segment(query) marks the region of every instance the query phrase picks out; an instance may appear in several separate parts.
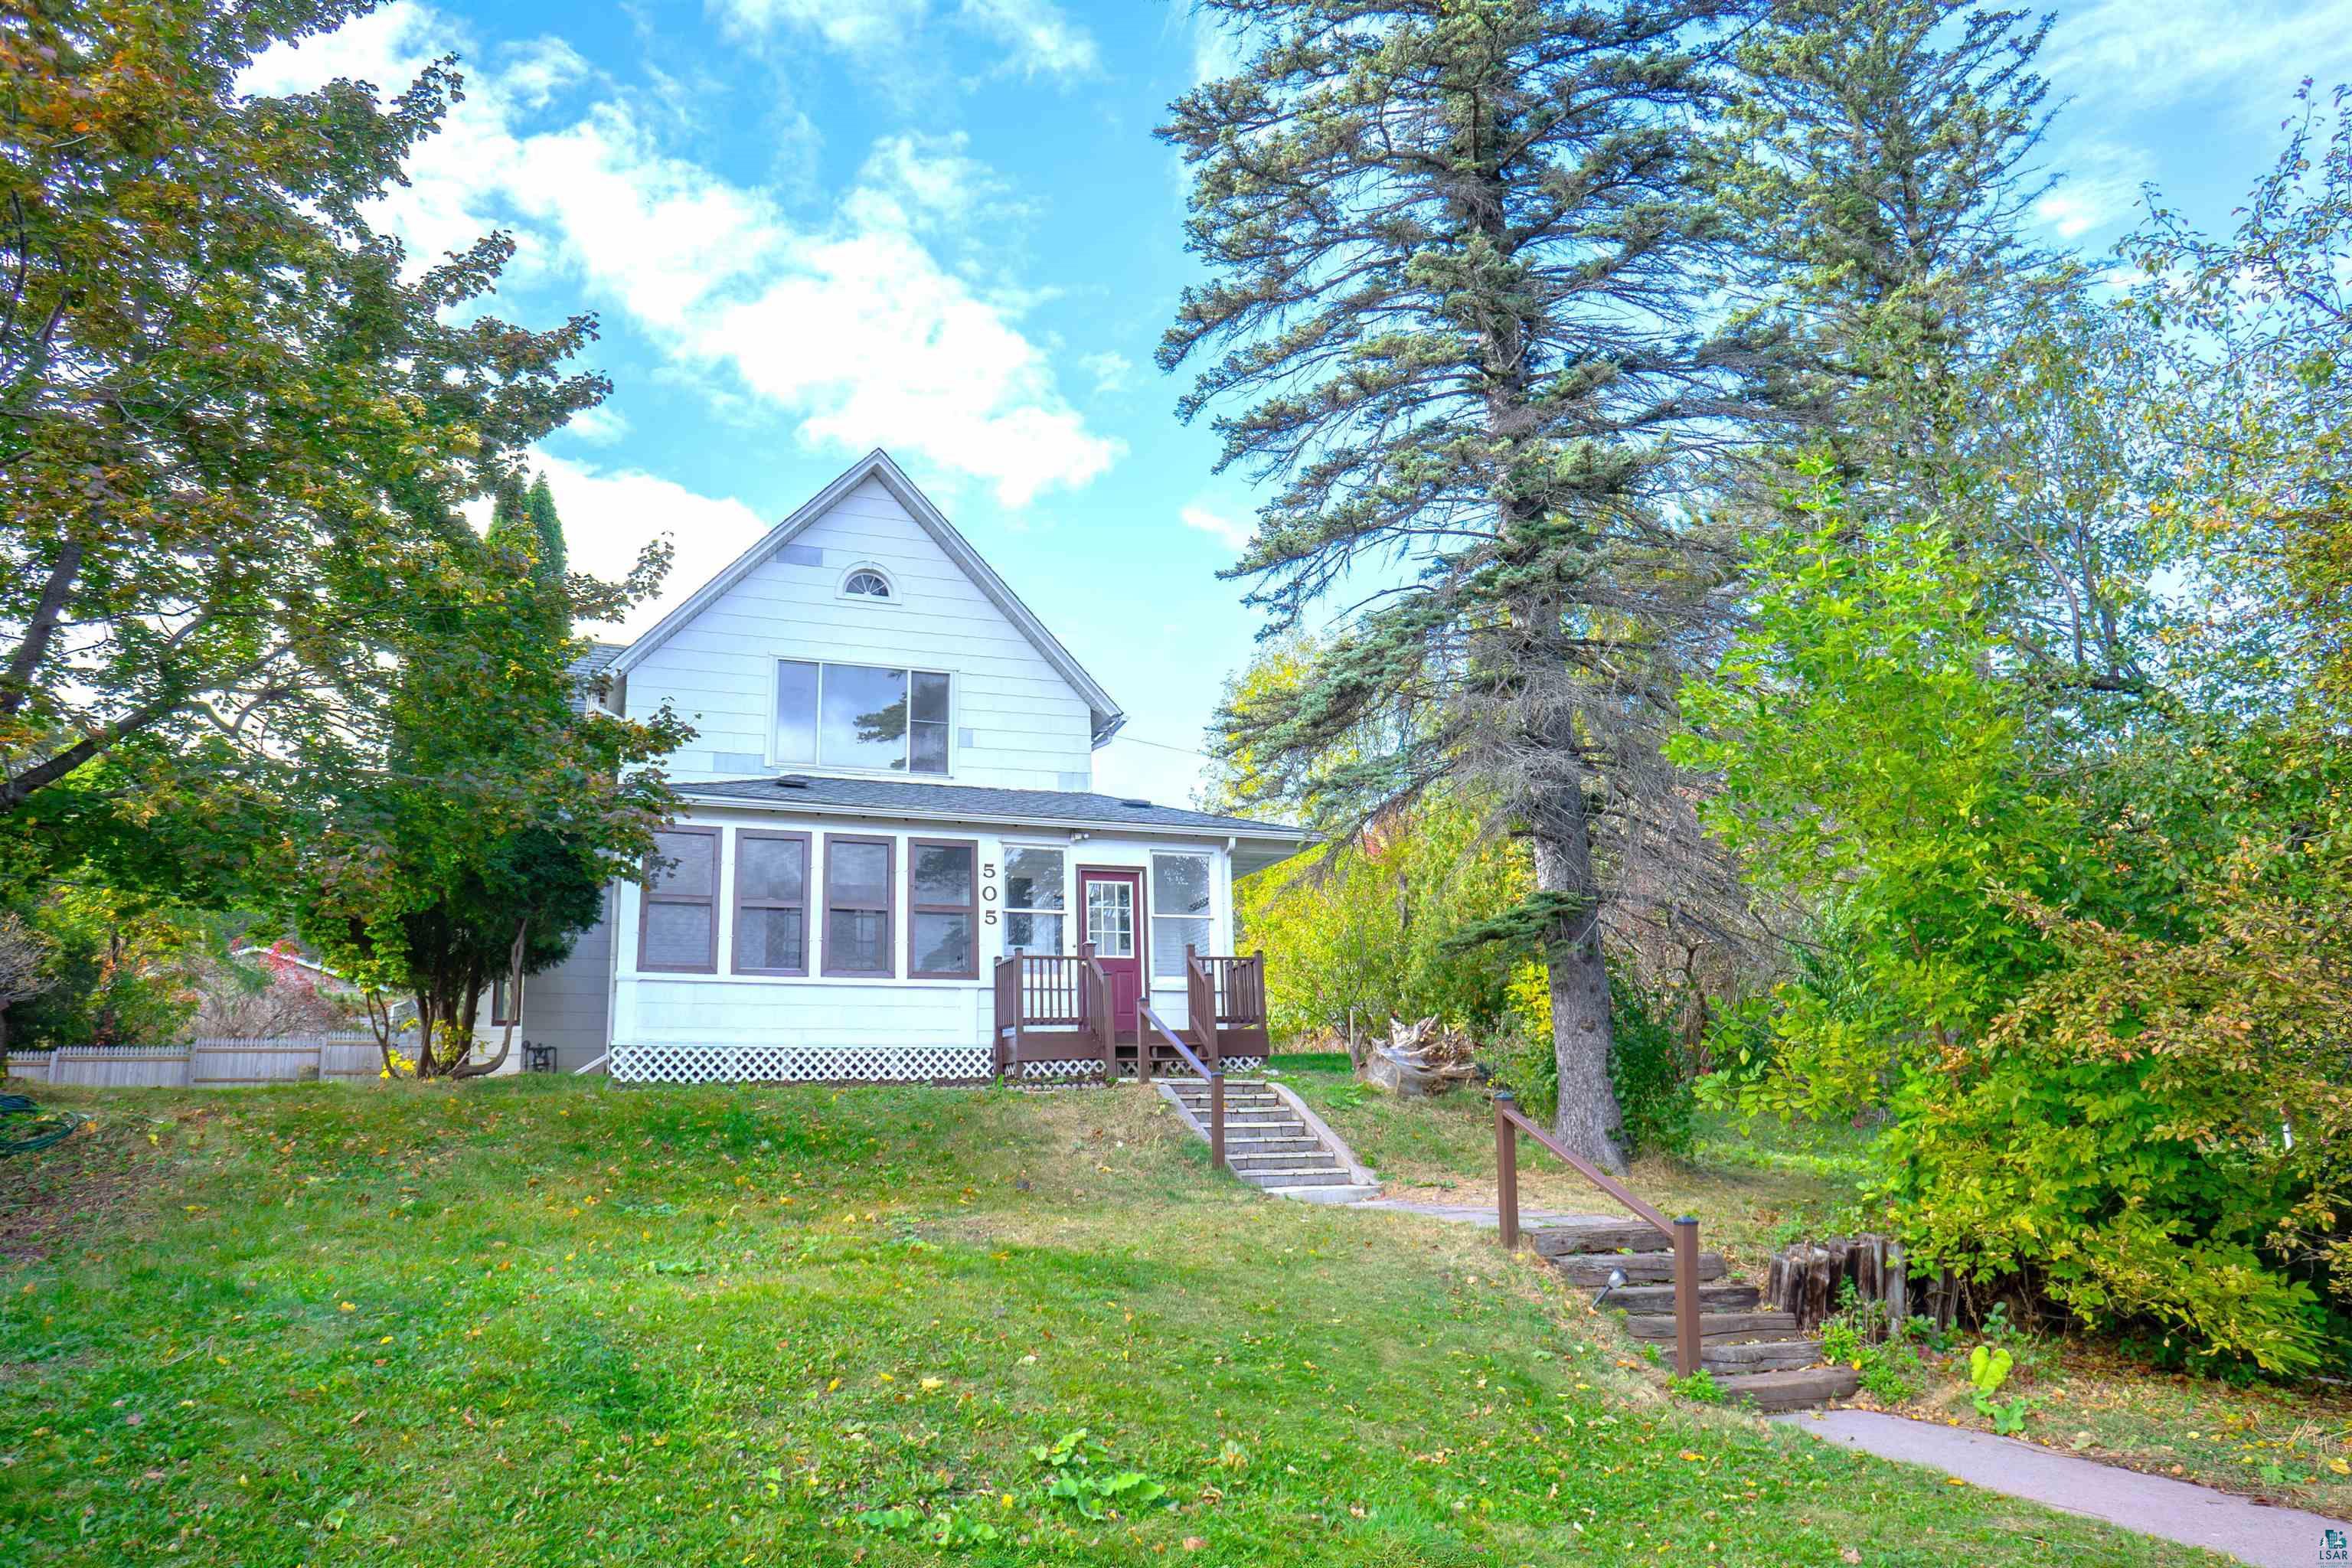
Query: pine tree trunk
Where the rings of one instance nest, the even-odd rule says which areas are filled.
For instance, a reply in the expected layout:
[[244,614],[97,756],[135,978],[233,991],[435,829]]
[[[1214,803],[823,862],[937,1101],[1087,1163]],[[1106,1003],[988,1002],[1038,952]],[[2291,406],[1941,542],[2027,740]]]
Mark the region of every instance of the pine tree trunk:
[[1619,1138],[1622,1121],[1610,1073],[1612,1036],[1608,979],[1601,946],[1590,834],[1581,796],[1564,789],[1558,794],[1576,798],[1553,802],[1533,836],[1537,890],[1577,896],[1580,909],[1552,924],[1545,945],[1559,1089],[1552,1131],[1561,1142],[1612,1173],[1622,1173],[1628,1166]]

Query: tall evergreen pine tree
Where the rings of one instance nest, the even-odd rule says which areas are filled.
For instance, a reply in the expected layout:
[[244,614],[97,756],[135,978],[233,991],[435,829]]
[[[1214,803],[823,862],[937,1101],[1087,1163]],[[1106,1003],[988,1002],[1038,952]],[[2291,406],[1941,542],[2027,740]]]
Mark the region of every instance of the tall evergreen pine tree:
[[[1251,596],[1284,628],[1343,584],[1374,595],[1255,738],[1253,763],[1301,776],[1336,738],[1371,730],[1396,743],[1344,771],[1358,818],[1448,777],[1465,780],[1531,840],[1538,890],[1517,926],[1538,942],[1548,965],[1559,1085],[1555,1130],[1572,1148],[1614,1170],[1624,1165],[1610,1077],[1611,1005],[1600,936],[1613,767],[1648,744],[1672,686],[1659,664],[1700,619],[1717,564],[1677,520],[1696,461],[1737,438],[1767,365],[1753,344],[1705,331],[1724,239],[1692,153],[1713,102],[1715,51],[1747,9],[1736,0],[1206,0],[1248,54],[1236,74],[1185,94],[1160,132],[1192,169],[1189,242],[1213,276],[1188,292],[1158,354],[1162,367],[1201,366],[1180,416],[1215,408],[1223,460],[1273,486],[1255,542],[1230,573],[1258,579]],[[1374,580],[1381,563],[1401,561],[1401,581]]]

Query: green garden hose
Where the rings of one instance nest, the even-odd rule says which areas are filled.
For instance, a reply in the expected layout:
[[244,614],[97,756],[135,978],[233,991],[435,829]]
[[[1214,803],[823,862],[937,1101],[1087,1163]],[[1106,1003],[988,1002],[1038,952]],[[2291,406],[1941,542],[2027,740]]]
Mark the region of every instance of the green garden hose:
[[0,1094],[0,1117],[24,1115],[37,1117],[37,1131],[20,1138],[0,1138],[0,1158],[37,1152],[62,1142],[89,1120],[83,1113],[68,1110],[41,1115],[33,1099],[18,1094]]

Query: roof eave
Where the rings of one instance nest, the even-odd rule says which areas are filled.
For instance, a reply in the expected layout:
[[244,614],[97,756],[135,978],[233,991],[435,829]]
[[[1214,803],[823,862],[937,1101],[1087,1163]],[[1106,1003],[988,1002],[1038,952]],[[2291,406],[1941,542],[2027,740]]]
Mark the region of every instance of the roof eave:
[[993,813],[966,809],[884,806],[797,799],[761,799],[738,795],[698,793],[691,784],[673,784],[674,793],[697,805],[803,814],[1024,826],[1069,830],[1113,829],[1140,833],[1181,834],[1187,837],[1249,838],[1298,844],[1309,842],[1313,836],[1303,830],[1268,824],[1171,824],[1102,818],[1045,817],[1023,814]]

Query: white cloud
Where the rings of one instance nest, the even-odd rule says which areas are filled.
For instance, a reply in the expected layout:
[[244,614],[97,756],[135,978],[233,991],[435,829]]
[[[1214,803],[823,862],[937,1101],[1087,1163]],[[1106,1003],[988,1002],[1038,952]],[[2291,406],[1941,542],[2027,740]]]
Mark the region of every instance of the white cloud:
[[1080,369],[1094,379],[1094,392],[1099,396],[1123,390],[1135,365],[1128,357],[1113,350],[1081,356],[1076,363]]
[[896,205],[896,214],[876,213],[877,219],[910,226],[960,226],[971,220],[983,206],[999,213],[1007,209],[1007,188],[985,164],[969,155],[969,134],[958,132],[942,135],[910,132],[878,139],[868,155],[851,199],[863,202],[883,199]]
[[790,28],[806,32],[844,51],[862,55],[905,47],[927,14],[929,0],[709,0],[709,9],[740,36],[754,36]]
[[630,421],[608,403],[591,407],[572,416],[560,433],[597,447],[609,445],[625,437],[632,428]]
[[2296,84],[2306,77],[2333,81],[2352,68],[2352,0],[2104,0],[2095,2],[2061,20],[2052,35],[2042,69],[2054,80],[2078,88],[2085,99],[2160,106],[2213,93],[2233,100],[2243,113],[2258,122],[2284,116]]
[[662,592],[616,625],[581,628],[583,633],[624,641],[635,638],[740,555],[772,525],[738,499],[705,497],[668,479],[634,469],[604,470],[600,466],[538,454],[535,466],[546,471],[563,526],[567,554],[572,568],[612,581],[625,576],[647,540],[667,533],[677,551]]
[[1011,51],[1008,63],[1028,76],[1043,73],[1059,76],[1090,75],[1099,68],[1099,55],[1094,39],[1049,0],[962,0],[961,16],[1004,45]]
[[2032,215],[2063,239],[2072,240],[2129,218],[2152,169],[2146,151],[2095,136],[2062,150],[2055,161],[2063,171],[2061,182],[2035,202]]
[[[792,217],[772,194],[667,153],[628,98],[607,96],[553,129],[528,130],[525,102],[493,71],[475,76],[443,132],[418,149],[408,185],[388,196],[379,219],[425,258],[504,226],[518,236],[518,278],[553,273],[622,312],[680,370],[702,376],[722,407],[737,391],[791,418],[802,441],[855,455],[880,443],[990,483],[1005,506],[1022,506],[1051,486],[1080,487],[1106,470],[1124,448],[1092,431],[1061,395],[1044,353],[1018,324],[1038,295],[947,268],[928,243],[935,234],[950,240],[997,183],[954,136],[887,138],[830,217],[813,225]],[[415,0],[396,4],[301,50],[274,50],[251,73],[254,90],[282,90],[350,74],[396,91],[428,60],[465,43],[457,26]]]
[[529,110],[542,110],[558,94],[588,79],[593,73],[588,62],[567,41],[549,36],[509,47],[501,52],[500,85]]
[[[787,32],[813,37],[855,58],[872,61],[887,55],[902,59],[916,48],[930,18],[929,0],[708,0],[708,6],[736,37],[756,39]],[[1003,68],[1024,75],[1082,76],[1099,69],[1099,52],[1093,37],[1051,0],[962,0],[950,20],[961,28],[987,37],[1003,52]]]
[[1243,551],[1252,542],[1255,530],[1251,524],[1232,519],[1196,501],[1179,510],[1179,519],[1185,527],[1205,533],[1216,539],[1236,552]]

